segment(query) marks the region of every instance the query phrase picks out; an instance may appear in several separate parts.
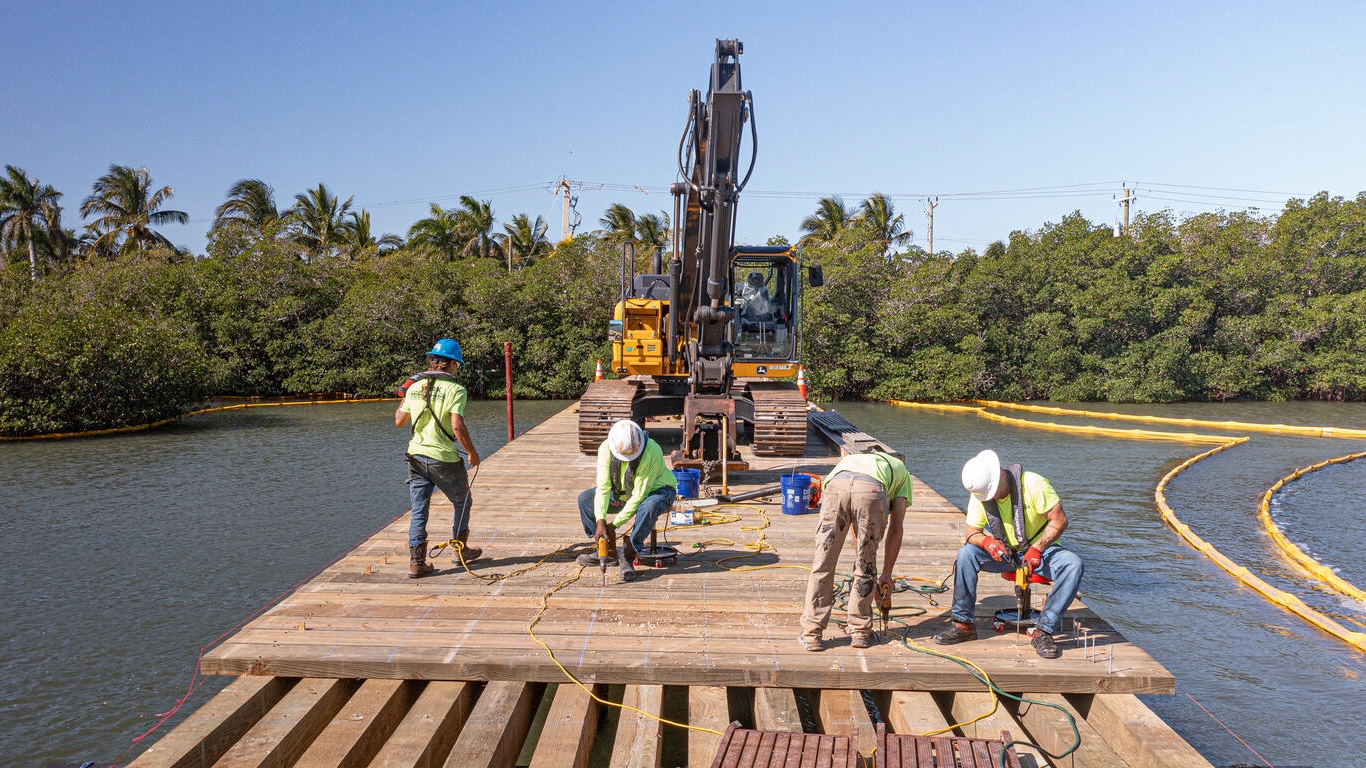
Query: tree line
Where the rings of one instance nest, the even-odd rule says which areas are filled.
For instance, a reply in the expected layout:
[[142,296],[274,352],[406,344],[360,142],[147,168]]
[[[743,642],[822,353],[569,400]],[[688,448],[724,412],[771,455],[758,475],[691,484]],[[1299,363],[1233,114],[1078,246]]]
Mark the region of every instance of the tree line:
[[[460,339],[467,363],[461,375],[475,398],[502,395],[502,342],[514,343],[517,397],[577,397],[592,378],[595,361],[611,356],[605,330],[616,297],[623,244],[633,245],[644,267],[651,251],[668,248],[668,214],[639,215],[619,203],[606,209],[596,229],[556,245],[549,242],[541,217],[514,216],[498,231],[490,202],[463,196],[451,210],[436,205],[402,237],[371,233],[368,215],[320,184],[281,210],[269,185],[251,178],[235,183],[218,209],[202,256],[177,250],[156,228],[186,217],[166,207],[173,190],[153,185],[145,169],[111,167],[80,208],[92,221],[82,236],[63,228],[57,192],[7,165],[0,196],[0,435],[42,434],[138,424],[180,414],[215,396],[385,395],[421,365],[421,352],[443,335]],[[852,207],[826,197],[799,226],[806,262],[823,264],[826,284],[806,292],[802,322],[808,383],[814,398],[991,399],[1138,402],[1247,398],[1360,400],[1366,390],[1366,195],[1349,200],[1322,195],[1290,200],[1278,215],[1223,211],[1179,218],[1169,211],[1141,215],[1122,237],[1076,213],[975,251],[927,253],[916,246],[889,198],[876,194]]]

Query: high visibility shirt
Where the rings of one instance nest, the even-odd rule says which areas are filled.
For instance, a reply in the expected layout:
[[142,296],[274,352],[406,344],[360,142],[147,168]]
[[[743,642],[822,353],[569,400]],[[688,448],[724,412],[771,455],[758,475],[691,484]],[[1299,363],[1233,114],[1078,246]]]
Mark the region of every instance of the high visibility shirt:
[[[1048,479],[1029,471],[1024,471],[1021,476],[1022,500],[1025,518],[1025,534],[1029,542],[1034,541],[1047,523],[1047,512],[1061,502]],[[1007,545],[1014,549],[1023,545],[1015,540],[1011,498],[1007,498],[993,501],[1001,517]],[[987,530],[987,513],[983,503],[970,494],[966,512],[966,525]]]
[[882,484],[887,493],[889,504],[894,498],[903,497],[909,507],[912,497],[912,478],[904,462],[888,454],[875,452],[854,454],[843,457],[826,477],[823,482],[828,483],[839,474],[843,472],[855,472],[875,478]]
[[[455,463],[463,459],[453,439],[454,435],[450,417],[452,413],[463,416],[467,400],[467,391],[461,384],[437,378],[428,378],[409,388],[405,395],[401,408],[410,415],[413,431],[407,450],[407,454],[423,456],[445,462]],[[430,401],[430,413],[427,409],[426,386],[432,386]]]
[[[666,465],[660,445],[652,439],[647,439],[646,446],[638,461],[630,488],[625,487],[625,477],[631,462],[620,461],[621,475],[616,482],[628,495],[624,500],[620,511],[611,522],[616,527],[633,518],[641,502],[652,492],[666,486],[677,488],[677,479]],[[613,458],[608,444],[606,440],[598,447],[595,504],[595,520],[606,520],[613,493],[610,471]]]

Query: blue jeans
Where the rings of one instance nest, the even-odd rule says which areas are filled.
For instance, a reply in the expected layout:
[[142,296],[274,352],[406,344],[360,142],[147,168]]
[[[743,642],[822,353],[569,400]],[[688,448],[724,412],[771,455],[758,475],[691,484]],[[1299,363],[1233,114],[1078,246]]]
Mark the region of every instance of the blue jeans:
[[[632,548],[638,553],[644,550],[650,533],[654,528],[657,518],[672,508],[676,495],[676,488],[664,486],[651,492],[638,506],[633,521],[633,526],[630,541]],[[596,531],[596,520],[594,511],[597,489],[592,487],[579,495],[578,504],[585,533],[591,538]],[[609,503],[609,519],[622,509],[623,504],[614,500]]]
[[429,515],[429,502],[434,488],[440,489],[450,501],[454,509],[454,517],[452,538],[468,534],[472,496],[470,492],[465,462],[442,462],[425,456],[411,455],[407,457],[411,505],[409,547],[424,545],[428,539],[426,527]]
[[[1052,589],[1045,602],[1043,611],[1038,615],[1035,626],[1041,631],[1052,634],[1057,632],[1063,613],[1077,595],[1084,568],[1082,561],[1076,554],[1059,546],[1051,546],[1043,552],[1041,566],[1036,573],[1053,581]],[[997,562],[983,549],[973,544],[964,544],[958,551],[955,570],[954,595],[951,615],[954,620],[969,623],[974,620],[978,577],[979,572],[998,573],[1014,572],[1015,568],[1010,562]]]

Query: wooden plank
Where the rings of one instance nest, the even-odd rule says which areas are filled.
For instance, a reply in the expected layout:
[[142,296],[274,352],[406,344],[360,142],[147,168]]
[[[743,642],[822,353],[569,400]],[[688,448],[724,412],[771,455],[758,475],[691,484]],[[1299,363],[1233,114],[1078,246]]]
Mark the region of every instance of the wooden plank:
[[1027,693],[1021,696],[1047,704],[1062,707],[1062,711],[1048,706],[1029,705],[1007,698],[1002,698],[1002,704],[1023,725],[1024,734],[1032,741],[1055,755],[1059,755],[1072,748],[1076,741],[1072,731],[1072,726],[1064,712],[1072,716],[1080,738],[1080,746],[1066,758],[1072,765],[1088,768],[1128,768],[1130,761],[1116,752],[1096,729],[1082,718],[1065,698],[1056,694]]
[[543,688],[540,684],[517,682],[492,682],[486,686],[468,717],[444,765],[448,768],[512,768],[529,731],[531,722]]
[[802,732],[802,725],[794,691],[787,688],[755,688],[754,693],[755,724],[757,729],[771,731]]
[[282,698],[298,680],[268,676],[239,677],[180,723],[177,727],[146,750],[129,764],[129,768],[180,768],[207,767],[214,763]]
[[294,763],[360,685],[358,680],[302,679],[258,722],[214,764],[218,768],[284,768]]
[[663,685],[647,685],[643,686],[626,686],[623,698],[623,704],[647,714],[621,709],[609,768],[659,768],[661,763],[662,725],[658,719],[663,710]]
[[369,680],[351,697],[319,736],[308,748],[296,764],[294,768],[363,768],[367,766],[416,700],[421,685],[415,681],[381,680]]
[[817,713],[822,733],[834,735],[851,735],[857,738],[859,754],[871,760],[876,740],[872,724],[859,690],[823,690],[820,692]]
[[688,768],[709,768],[718,749],[721,737],[728,725],[728,704],[725,688],[718,686],[691,686],[688,692],[688,724],[693,727],[711,729],[715,734],[697,730],[688,730]]
[[[587,763],[598,721],[600,704],[582,688],[571,683],[561,683],[557,688],[530,763],[530,768],[584,768]],[[593,693],[600,698],[606,695],[606,686],[593,686]]]
[[884,716],[894,733],[917,735],[946,728],[950,723],[931,694],[923,691],[894,691],[891,696],[891,702]]
[[370,764],[376,768],[433,768],[442,764],[473,707],[479,687],[471,683],[437,681],[427,683],[416,701]]
[[1130,755],[1130,764],[1147,768],[1175,768],[1180,765],[1194,768],[1210,768],[1210,763],[1180,737],[1163,721],[1136,697],[1124,695],[1102,695],[1080,696],[1069,695],[1065,698],[1102,736],[1111,747],[1121,754]]

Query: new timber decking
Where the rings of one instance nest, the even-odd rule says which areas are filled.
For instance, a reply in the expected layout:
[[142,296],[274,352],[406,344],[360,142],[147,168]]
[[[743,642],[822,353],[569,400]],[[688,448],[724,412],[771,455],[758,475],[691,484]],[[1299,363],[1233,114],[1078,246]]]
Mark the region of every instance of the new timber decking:
[[[735,522],[661,530],[660,542],[677,546],[682,556],[669,568],[637,568],[638,580],[624,584],[610,568],[604,585],[598,568],[579,569],[572,557],[587,548],[574,499],[593,482],[594,458],[578,452],[576,414],[571,406],[484,460],[475,476],[471,544],[485,548],[469,574],[445,553],[438,574],[419,580],[407,579],[406,516],[389,526],[203,657],[204,673],[239,676],[224,692],[132,763],[139,768],[164,765],[665,765],[666,752],[691,767],[710,765],[719,735],[662,727],[654,718],[601,706],[566,677],[566,670],[600,696],[663,717],[722,731],[734,719],[762,730],[802,730],[801,710],[824,734],[858,732],[861,751],[871,754],[874,720],[882,719],[894,733],[921,733],[971,718],[991,708],[991,696],[960,665],[888,641],[858,651],[833,621],[822,654],[801,650],[797,635],[817,515],[781,515],[778,499],[715,510],[741,517]],[[978,609],[979,640],[951,649],[984,669],[996,685],[1076,711],[1085,747],[1068,758],[1068,765],[1208,765],[1130,694],[1174,692],[1172,675],[1080,603],[1070,607],[1065,629],[1079,621],[1088,643],[1060,634],[1061,659],[1041,660],[1023,636],[991,631],[991,612],[1014,604],[1009,583],[984,574]],[[895,575],[922,586],[949,576],[964,521],[958,509],[917,480]],[[1004,729],[1060,752],[1071,744],[1052,709],[1005,706],[957,735],[996,739]],[[777,483],[779,475],[793,470],[823,475],[838,458],[813,436],[803,460],[745,457],[753,469],[727,478],[731,495]],[[910,643],[924,643],[944,625],[951,596],[899,592],[893,609]],[[436,540],[450,530],[450,505],[438,496],[429,529]],[[668,446],[670,423],[648,425]],[[1027,747],[1018,749],[1026,762],[1050,763]],[[1147,754],[1146,761],[1128,763],[1127,754]],[[852,545],[842,556],[850,572]]]

